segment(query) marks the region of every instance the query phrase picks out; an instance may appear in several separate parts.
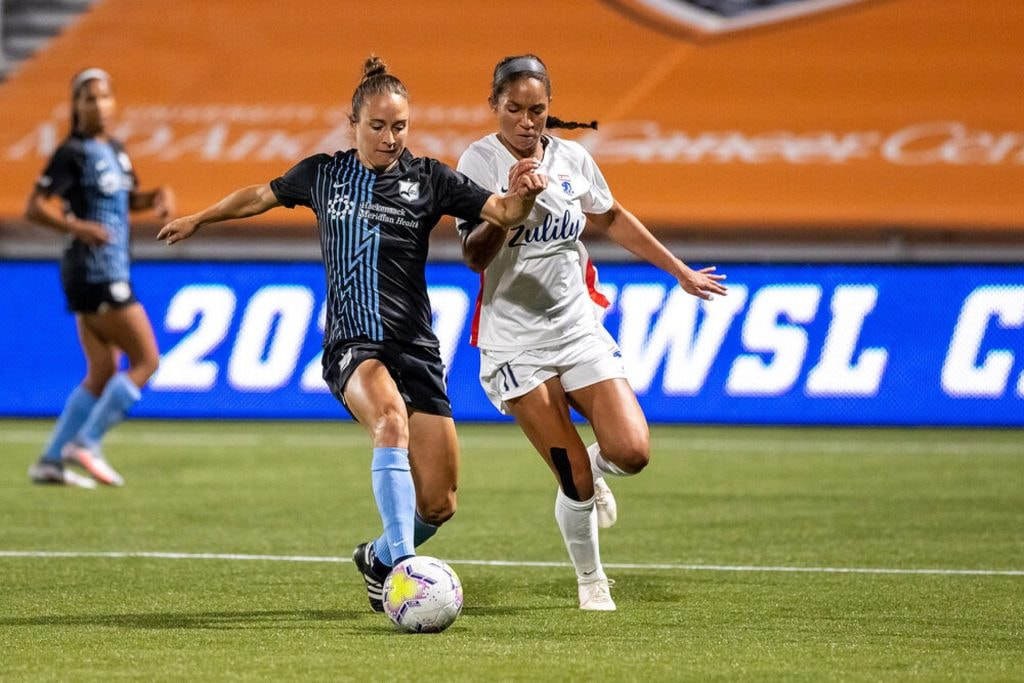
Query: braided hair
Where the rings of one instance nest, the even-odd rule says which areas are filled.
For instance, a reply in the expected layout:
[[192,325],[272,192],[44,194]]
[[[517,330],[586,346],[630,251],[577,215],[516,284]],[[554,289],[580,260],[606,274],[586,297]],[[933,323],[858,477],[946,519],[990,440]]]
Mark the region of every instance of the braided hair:
[[[491,105],[495,104],[511,83],[526,78],[534,78],[543,83],[549,99],[551,95],[551,82],[544,64],[540,58],[533,54],[506,56],[495,66],[490,97]],[[599,123],[595,120],[588,122],[568,121],[549,115],[545,124],[546,128],[556,128],[571,129],[586,128],[597,129]]]

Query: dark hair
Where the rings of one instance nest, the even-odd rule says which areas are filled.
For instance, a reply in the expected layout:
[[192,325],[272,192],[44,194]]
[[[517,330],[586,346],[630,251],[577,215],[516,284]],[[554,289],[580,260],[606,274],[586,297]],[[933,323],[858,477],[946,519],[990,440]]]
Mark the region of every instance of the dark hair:
[[[498,99],[511,83],[526,78],[533,78],[543,82],[548,97],[551,98],[551,82],[544,64],[540,58],[533,54],[506,56],[496,64],[494,71],[490,99],[491,104],[496,104]],[[548,115],[545,128],[561,128],[568,129],[587,128],[598,129],[598,122],[594,120],[589,122],[565,121],[554,116]]]
[[353,94],[351,103],[352,110],[349,116],[351,123],[358,122],[360,112],[367,98],[378,94],[396,94],[408,99],[408,93],[403,83],[395,76],[389,73],[386,63],[376,55],[372,55],[364,62],[362,79]]
[[70,133],[73,134],[78,130],[79,121],[76,109],[76,101],[79,94],[90,81],[97,80],[101,80],[105,82],[110,86],[110,76],[104,70],[93,67],[79,70],[72,78],[71,87],[70,118]]

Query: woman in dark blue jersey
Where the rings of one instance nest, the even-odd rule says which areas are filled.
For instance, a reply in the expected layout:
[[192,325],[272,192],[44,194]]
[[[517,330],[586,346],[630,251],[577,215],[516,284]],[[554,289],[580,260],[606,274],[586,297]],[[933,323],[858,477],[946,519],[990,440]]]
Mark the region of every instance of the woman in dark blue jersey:
[[157,236],[171,244],[191,236],[202,226],[223,220],[253,216],[277,206],[308,206],[316,214],[329,296],[323,359],[325,380],[336,397],[370,434],[374,445],[371,467],[374,493],[385,530],[379,539],[355,547],[354,560],[364,578],[372,609],[382,611],[381,586],[391,566],[408,556],[454,514],[458,467],[458,445],[431,315],[424,272],[429,234],[442,215],[512,227],[526,218],[547,181],[534,173],[536,162],[528,159],[510,168],[508,195],[492,194],[435,159],[415,157],[404,148],[410,120],[406,87],[374,56],[364,64],[364,77],[353,94],[350,121],[357,146],[352,150],[310,156],[270,183],[242,188],[207,209],[167,224]]
[[[159,217],[167,220],[174,212],[174,194],[166,187],[140,192],[130,159],[121,144],[109,135],[109,126],[116,107],[109,74],[95,67],[78,73],[72,80],[71,133],[55,151],[29,199],[25,217],[70,236],[61,264],[61,278],[69,309],[75,314],[78,333],[87,364],[86,378],[70,395],[42,457],[28,470],[32,482],[94,487],[94,481],[65,468],[68,463],[83,467],[97,481],[109,485],[123,485],[123,479],[105,460],[99,445],[105,433],[122,420],[159,364],[159,353],[148,315],[133,294],[130,278],[130,211],[154,209]],[[121,354],[128,355],[129,370],[119,373]]]

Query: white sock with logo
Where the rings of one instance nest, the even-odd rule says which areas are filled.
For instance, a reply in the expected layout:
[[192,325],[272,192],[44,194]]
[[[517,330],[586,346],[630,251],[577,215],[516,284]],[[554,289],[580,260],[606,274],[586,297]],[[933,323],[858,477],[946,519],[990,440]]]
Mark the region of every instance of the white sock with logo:
[[600,559],[598,530],[593,497],[585,501],[575,501],[567,497],[559,487],[556,497],[555,517],[571,560],[575,568],[579,582],[588,582],[606,578]]
[[587,450],[591,461],[592,473],[595,480],[605,475],[622,476],[632,476],[633,473],[623,470],[613,463],[605,458],[601,452],[598,444],[596,442],[588,446]]

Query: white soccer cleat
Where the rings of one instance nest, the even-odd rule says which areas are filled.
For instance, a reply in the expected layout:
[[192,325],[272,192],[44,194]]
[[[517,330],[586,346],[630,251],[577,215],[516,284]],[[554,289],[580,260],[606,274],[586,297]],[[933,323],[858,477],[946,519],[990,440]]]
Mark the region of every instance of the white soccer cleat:
[[89,478],[80,475],[58,463],[39,460],[29,468],[28,475],[31,481],[36,484],[62,485],[87,489],[96,489],[96,482]]
[[578,591],[580,606],[580,610],[595,611],[615,611],[617,607],[610,594],[610,587],[614,582],[609,579],[598,579],[600,580],[578,584]]
[[98,449],[91,449],[72,440],[62,448],[61,455],[64,463],[79,466],[86,470],[94,479],[103,484],[111,486],[124,486],[124,481],[120,474],[113,469]]
[[614,525],[617,520],[617,506],[615,498],[610,488],[605,481],[603,477],[599,477],[594,480],[595,504],[598,526],[601,528],[608,528]]

